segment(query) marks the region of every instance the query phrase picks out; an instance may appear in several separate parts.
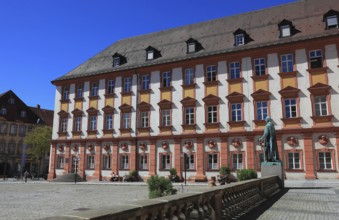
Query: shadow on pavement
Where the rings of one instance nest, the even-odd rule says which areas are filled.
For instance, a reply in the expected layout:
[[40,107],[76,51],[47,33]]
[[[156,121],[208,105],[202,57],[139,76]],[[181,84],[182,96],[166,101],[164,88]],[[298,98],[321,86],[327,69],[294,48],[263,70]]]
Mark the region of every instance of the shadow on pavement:
[[263,213],[269,209],[284,195],[288,192],[290,188],[285,188],[271,198],[267,200],[257,207],[252,210],[241,217],[240,216],[239,220],[253,220],[259,218]]

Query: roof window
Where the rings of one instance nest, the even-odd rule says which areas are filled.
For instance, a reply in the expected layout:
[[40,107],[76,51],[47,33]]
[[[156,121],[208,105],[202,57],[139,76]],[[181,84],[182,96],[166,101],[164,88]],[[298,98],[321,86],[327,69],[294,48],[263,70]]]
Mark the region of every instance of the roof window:
[[187,47],[187,54],[192,53],[198,52],[199,51],[202,49],[203,49],[200,43],[196,40],[192,38],[190,38],[186,41]]
[[278,25],[279,26],[280,36],[281,38],[288,37],[292,36],[299,32],[293,25],[292,22],[285,19],[281,21]]
[[158,58],[162,56],[161,55],[160,51],[150,46],[146,48],[146,61],[153,60]]
[[234,36],[234,46],[239,46],[244,45],[254,40],[250,38],[250,36],[246,33],[247,32],[241,29],[236,30],[233,34]]
[[126,63],[127,63],[127,61],[125,57],[118,53],[116,53],[112,56],[113,58],[113,67],[118,67]]
[[324,16],[323,21],[327,22],[326,23],[326,29],[329,29],[338,28],[338,22],[339,12],[337,11],[331,10],[327,12]]

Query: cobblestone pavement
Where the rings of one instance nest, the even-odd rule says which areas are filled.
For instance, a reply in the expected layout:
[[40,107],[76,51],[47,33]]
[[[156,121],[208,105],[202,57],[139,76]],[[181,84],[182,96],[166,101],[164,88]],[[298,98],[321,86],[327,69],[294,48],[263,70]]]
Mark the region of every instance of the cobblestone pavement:
[[313,180],[315,181],[287,181],[285,185],[286,187],[286,193],[262,214],[257,218],[261,220],[269,220],[273,219],[277,220],[284,219],[288,219],[327,220],[339,220],[339,180],[325,181]]
[[[148,191],[146,183],[109,183],[104,182],[76,183],[52,183],[44,181],[29,181],[25,183],[21,181],[12,181],[10,178],[7,182],[0,181],[0,220],[7,220],[18,219],[22,220],[37,219],[64,214],[71,213],[77,211],[86,210],[126,203],[127,201],[144,199],[148,199]],[[207,183],[203,185],[187,186],[184,191],[193,191],[199,188],[207,188]],[[182,191],[181,185],[174,185],[178,190]]]
[[[147,185],[143,183],[134,184],[97,182],[73,183],[51,183],[44,181],[30,181],[26,183],[19,181],[8,180],[4,182],[0,180],[0,220],[7,220],[18,219],[22,220],[37,219],[69,213],[76,211],[87,210],[124,203],[132,200],[146,199],[148,192]],[[325,181],[303,181],[286,181],[287,193],[261,214],[258,218],[263,220],[270,219],[339,219],[339,180]],[[207,188],[207,182],[200,184],[189,184],[183,191],[198,191],[203,188]],[[175,184],[174,187],[182,191],[182,186]]]

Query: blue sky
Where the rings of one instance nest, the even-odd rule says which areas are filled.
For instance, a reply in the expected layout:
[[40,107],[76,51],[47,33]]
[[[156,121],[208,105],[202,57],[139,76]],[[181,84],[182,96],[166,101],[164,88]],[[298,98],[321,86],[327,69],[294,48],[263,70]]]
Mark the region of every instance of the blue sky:
[[55,86],[51,85],[51,81],[65,74],[99,52],[120,39],[158,31],[227,16],[265,8],[296,1],[296,0],[194,0],[187,1],[179,0],[126,0],[122,1],[114,0],[1,0],[0,5],[0,94],[12,89],[27,105],[32,106],[39,104],[46,109],[54,109]]

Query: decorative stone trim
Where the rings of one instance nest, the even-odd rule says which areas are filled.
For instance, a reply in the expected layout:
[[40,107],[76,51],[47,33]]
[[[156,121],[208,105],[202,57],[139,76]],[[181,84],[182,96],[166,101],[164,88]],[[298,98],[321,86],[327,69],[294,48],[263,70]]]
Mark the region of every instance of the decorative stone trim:
[[328,136],[324,135],[320,135],[318,138],[319,143],[323,145],[324,145],[328,144],[329,140]]
[[239,148],[242,144],[242,143],[241,139],[237,138],[235,138],[232,140],[232,144],[235,148]]
[[164,141],[162,143],[162,147],[163,149],[167,149],[169,146],[168,142]]
[[298,139],[296,137],[292,136],[291,136],[287,138],[287,141],[288,145],[294,147],[298,145]]

